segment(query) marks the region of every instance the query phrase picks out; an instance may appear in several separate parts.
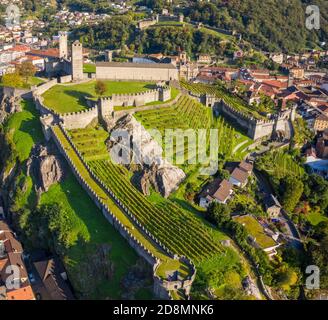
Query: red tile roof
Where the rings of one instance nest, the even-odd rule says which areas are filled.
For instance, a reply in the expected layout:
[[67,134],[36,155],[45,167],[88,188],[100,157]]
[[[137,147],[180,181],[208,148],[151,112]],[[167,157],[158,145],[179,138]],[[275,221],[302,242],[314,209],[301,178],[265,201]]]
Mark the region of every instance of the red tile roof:
[[248,174],[247,172],[243,170],[238,167],[239,168],[237,168],[232,172],[231,177],[236,180],[243,184],[244,183],[246,182],[248,178]]
[[266,80],[262,82],[262,83],[267,85],[273,87],[280,89],[286,89],[287,87],[287,83],[284,83],[280,81],[276,80]]
[[25,53],[31,51],[31,48],[29,46],[23,45],[17,45],[12,48],[8,49],[8,51],[12,51],[25,52]]
[[31,286],[26,286],[19,289],[8,292],[7,293],[7,299],[10,300],[35,300],[35,297],[32,289]]
[[49,48],[51,49],[41,50],[32,50],[27,54],[36,55],[42,57],[47,57],[58,58],[59,56],[59,49],[57,48]]
[[229,196],[230,196],[233,186],[229,181],[225,180],[223,180],[220,185],[219,189],[213,194],[213,197],[222,202],[226,201]]

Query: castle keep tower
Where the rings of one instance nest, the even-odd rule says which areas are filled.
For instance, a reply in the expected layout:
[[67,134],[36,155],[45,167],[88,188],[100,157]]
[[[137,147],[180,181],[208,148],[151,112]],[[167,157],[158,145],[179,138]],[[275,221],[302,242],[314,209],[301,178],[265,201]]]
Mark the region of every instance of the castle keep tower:
[[59,58],[61,59],[65,58],[68,58],[68,37],[66,32],[61,31],[60,33],[59,31]]
[[75,41],[72,45],[72,77],[73,81],[82,81],[84,77],[83,76],[83,48],[82,44],[78,41]]

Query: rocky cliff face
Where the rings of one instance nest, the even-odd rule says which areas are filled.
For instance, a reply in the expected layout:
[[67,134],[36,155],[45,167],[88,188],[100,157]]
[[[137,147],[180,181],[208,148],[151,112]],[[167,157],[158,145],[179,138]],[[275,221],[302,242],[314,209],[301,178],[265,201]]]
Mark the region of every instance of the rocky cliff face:
[[38,190],[43,191],[48,191],[51,185],[60,181],[63,177],[64,170],[61,161],[57,155],[51,154],[50,148],[41,145],[37,145],[33,150],[30,158],[27,164],[28,174],[34,176],[36,180],[36,185]]
[[[149,194],[150,185],[151,186],[164,197],[168,197],[171,193],[177,189],[179,185],[186,177],[185,173],[179,168],[174,166],[162,157],[163,153],[162,147],[154,140],[150,134],[135,118],[130,115],[127,115],[118,121],[111,132],[111,136],[108,141],[107,145],[112,157],[112,159],[118,162],[122,158],[123,154],[129,155],[129,163],[124,163],[128,166],[134,163],[138,164],[141,168],[142,172],[140,178],[139,184],[141,191],[145,194]],[[120,149],[124,151],[117,153],[113,151]],[[116,136],[115,132],[120,134]],[[121,133],[125,132],[125,136]]]
[[20,98],[21,97],[7,96],[3,94],[0,94],[0,124],[2,124],[8,115],[16,112],[20,112],[21,111]]

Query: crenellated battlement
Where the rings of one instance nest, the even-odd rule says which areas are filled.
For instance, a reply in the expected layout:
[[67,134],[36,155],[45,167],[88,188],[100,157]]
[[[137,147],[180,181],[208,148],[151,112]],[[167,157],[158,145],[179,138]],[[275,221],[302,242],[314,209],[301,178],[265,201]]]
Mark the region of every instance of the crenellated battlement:
[[286,122],[290,121],[292,114],[290,110],[283,111],[278,114],[271,117],[271,119],[256,119],[253,117],[247,115],[239,110],[237,110],[232,106],[227,103],[222,99],[219,107],[219,111],[225,115],[231,118],[239,124],[243,128],[247,131],[247,135],[251,138],[255,140],[268,136],[271,136],[274,131],[285,127]]

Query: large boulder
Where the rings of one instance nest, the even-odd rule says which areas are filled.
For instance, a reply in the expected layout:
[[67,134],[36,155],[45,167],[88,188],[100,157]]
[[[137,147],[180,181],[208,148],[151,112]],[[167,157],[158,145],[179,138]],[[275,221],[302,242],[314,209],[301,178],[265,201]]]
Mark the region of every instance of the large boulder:
[[38,189],[44,192],[48,191],[51,186],[56,183],[62,180],[64,172],[62,164],[60,158],[54,154],[50,154],[49,149],[46,147],[41,145],[37,145],[32,151],[31,157],[28,161],[27,166],[29,175],[32,174],[36,180],[36,184]]
[[143,193],[148,195],[150,187],[151,186],[164,197],[167,197],[178,188],[179,185],[186,177],[185,173],[179,168],[174,166],[167,162],[163,162],[161,165],[155,164],[155,163],[149,167],[145,167],[142,174],[141,181],[141,186]]
[[[127,115],[118,121],[111,132],[111,136],[107,143],[108,148],[114,161],[119,162],[123,154],[129,155],[129,163],[125,162],[124,164],[128,166],[132,164],[138,164],[141,168],[142,172],[139,183],[141,191],[148,195],[151,186],[164,197],[168,197],[171,193],[177,189],[179,185],[186,177],[185,173],[179,168],[173,165],[165,159],[163,157],[163,149],[159,144],[150,134],[135,118],[130,115]],[[118,153],[113,150],[123,150],[123,152]],[[124,131],[126,135],[122,135]],[[114,133],[121,133],[117,135]]]

